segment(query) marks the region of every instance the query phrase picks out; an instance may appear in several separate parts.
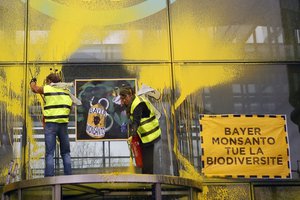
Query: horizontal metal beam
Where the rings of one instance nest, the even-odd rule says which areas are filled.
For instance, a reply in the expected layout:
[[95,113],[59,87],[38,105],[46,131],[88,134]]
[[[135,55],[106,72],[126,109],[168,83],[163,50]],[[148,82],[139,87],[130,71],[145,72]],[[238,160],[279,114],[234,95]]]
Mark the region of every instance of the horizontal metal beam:
[[9,184],[4,186],[3,191],[5,193],[13,191],[19,189],[24,189],[33,187],[46,186],[66,184],[74,184],[95,183],[142,183],[157,184],[155,183],[161,184],[179,186],[183,186],[190,187],[195,189],[202,190],[202,182],[200,181],[175,176],[161,175],[156,175],[134,174],[116,174],[112,173],[110,174],[91,174],[77,175],[59,176],[40,178],[28,180],[25,180]]

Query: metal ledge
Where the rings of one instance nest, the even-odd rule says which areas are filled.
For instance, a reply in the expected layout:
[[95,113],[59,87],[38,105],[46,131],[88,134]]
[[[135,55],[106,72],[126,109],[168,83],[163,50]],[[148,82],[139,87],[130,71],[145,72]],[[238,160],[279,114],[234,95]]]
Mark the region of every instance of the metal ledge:
[[138,183],[159,184],[164,184],[169,185],[189,187],[201,191],[202,189],[202,182],[191,179],[183,178],[175,176],[161,175],[156,175],[134,174],[117,174],[111,173],[113,174],[88,174],[80,175],[58,176],[41,178],[21,181],[9,184],[4,186],[3,190],[4,194],[15,190],[41,186],[60,185],[69,184],[106,183]]

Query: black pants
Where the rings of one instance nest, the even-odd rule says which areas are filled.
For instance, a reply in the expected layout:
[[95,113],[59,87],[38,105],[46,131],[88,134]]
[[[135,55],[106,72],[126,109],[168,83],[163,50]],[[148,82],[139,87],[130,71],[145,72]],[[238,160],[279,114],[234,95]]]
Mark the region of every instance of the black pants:
[[141,144],[142,156],[143,165],[142,172],[144,174],[153,174],[154,172],[154,146],[156,142],[160,140],[160,137],[159,137],[153,141],[149,143],[143,144],[143,143]]

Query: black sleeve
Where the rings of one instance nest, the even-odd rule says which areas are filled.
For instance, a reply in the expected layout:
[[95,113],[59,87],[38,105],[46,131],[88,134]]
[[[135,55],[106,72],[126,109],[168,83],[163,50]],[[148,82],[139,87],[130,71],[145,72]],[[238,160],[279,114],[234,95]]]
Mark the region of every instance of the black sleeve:
[[133,114],[132,129],[132,133],[135,134],[137,129],[140,124],[142,118],[145,118],[150,116],[150,111],[147,106],[145,102],[142,102],[134,109]]

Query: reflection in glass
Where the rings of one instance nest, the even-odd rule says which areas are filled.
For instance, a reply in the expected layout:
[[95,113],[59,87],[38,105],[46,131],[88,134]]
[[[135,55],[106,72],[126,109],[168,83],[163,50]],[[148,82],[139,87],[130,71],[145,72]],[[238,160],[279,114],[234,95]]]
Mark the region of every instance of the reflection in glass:
[[[102,1],[44,1],[41,3],[37,1],[29,1],[29,60],[34,61],[56,61],[79,62],[112,62],[144,60],[144,61],[155,60],[169,60],[169,43],[167,17],[167,6],[166,1],[155,1],[112,1],[108,2]],[[50,9],[43,9],[46,7]]]
[[[297,125],[299,125],[298,116],[298,90],[299,71],[297,65],[286,66],[286,65],[241,64],[221,64],[217,65],[213,64],[177,64],[175,68],[176,96],[175,95],[176,114],[179,125],[178,133],[181,141],[180,148],[186,157],[200,158],[201,150],[192,155],[189,150],[198,148],[197,143],[191,142],[200,138],[192,138],[191,135],[200,132],[199,125],[199,114],[283,114],[287,116],[287,120],[290,149],[297,149],[300,137]],[[291,151],[292,171],[297,172],[297,162],[300,158],[296,151]],[[298,173],[293,173],[293,177],[297,177]],[[198,161],[193,165],[198,166]]]
[[234,60],[243,61],[278,61],[299,60],[299,41],[296,33],[299,28],[299,20],[296,13],[299,13],[299,2],[288,0],[280,1],[268,0],[264,1],[256,0],[249,1],[247,0],[237,1],[233,0],[225,1],[212,1],[206,0],[202,1],[194,0],[177,0],[170,8],[173,45],[174,53],[174,60],[179,61],[185,60],[198,61],[230,61]]
[[282,200],[280,199],[291,200],[298,199],[300,194],[300,187],[298,186],[293,186],[289,185],[291,186],[269,186],[264,187],[258,186],[259,187],[254,187],[254,196],[255,200]]

